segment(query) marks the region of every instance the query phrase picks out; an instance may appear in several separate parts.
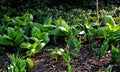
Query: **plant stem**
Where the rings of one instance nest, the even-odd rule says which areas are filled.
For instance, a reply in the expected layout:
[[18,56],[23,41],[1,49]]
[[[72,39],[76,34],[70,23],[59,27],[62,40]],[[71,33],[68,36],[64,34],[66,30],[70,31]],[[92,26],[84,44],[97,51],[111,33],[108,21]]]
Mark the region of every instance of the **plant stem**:
[[72,68],[70,64],[70,62],[67,63],[68,67],[68,71],[66,72],[72,72]]
[[96,0],[96,4],[97,16],[97,24],[99,24],[99,13],[98,4],[98,0]]

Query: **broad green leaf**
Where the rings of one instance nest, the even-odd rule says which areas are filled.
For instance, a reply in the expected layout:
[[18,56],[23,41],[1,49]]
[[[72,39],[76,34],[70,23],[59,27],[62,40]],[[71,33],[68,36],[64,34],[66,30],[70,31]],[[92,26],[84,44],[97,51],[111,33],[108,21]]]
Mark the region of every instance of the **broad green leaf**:
[[25,14],[24,14],[22,18],[23,18],[25,22],[32,21],[33,19],[33,15],[28,13],[27,13]]
[[68,63],[70,62],[70,56],[66,53],[62,52],[63,59]]
[[50,35],[57,35],[57,36],[61,35],[60,31],[61,30],[57,28],[53,30],[50,32]]
[[30,37],[30,39],[36,42],[39,41],[38,38],[34,37]]
[[120,26],[119,25],[113,28],[113,32],[120,31]]
[[50,39],[49,40],[49,36],[48,33],[44,33],[46,32],[42,33],[41,38],[42,40],[43,38],[43,42],[48,43]]
[[47,44],[43,43],[39,43],[36,47],[36,52],[38,52]]
[[25,26],[26,24],[27,23],[22,20],[25,20],[21,18],[23,17],[16,17],[12,19],[11,19],[13,26]]
[[15,36],[15,31],[12,27],[8,27],[7,31],[8,35],[9,36],[13,39]]
[[8,31],[8,36],[10,36],[15,43],[16,45],[22,42],[24,39],[22,36],[23,36],[23,30],[21,28],[17,28],[16,26],[16,28],[8,27],[7,33]]
[[40,28],[42,32],[48,32],[48,33],[57,27],[54,25],[41,25]]
[[9,21],[12,19],[8,16],[4,15],[4,16],[3,20],[8,22]]
[[24,34],[23,35],[23,30],[20,28],[18,28],[17,32],[16,30],[16,35],[14,41],[16,42],[21,39],[22,39],[22,38]]
[[35,53],[41,52],[40,51],[46,44],[45,43],[35,42],[35,43],[31,45],[30,50],[29,49],[26,53],[28,57],[29,56],[36,54]]
[[115,48],[112,44],[112,50],[111,51],[112,55],[112,59],[115,61],[118,61],[116,60],[120,59],[120,52],[118,48]]
[[51,51],[50,54],[55,57],[58,57],[59,56],[63,54],[61,53],[65,51],[61,48],[59,49],[56,47],[55,49],[51,49],[48,51]]
[[18,45],[24,41],[24,38],[21,38],[15,42],[15,45]]
[[40,28],[42,25],[38,23],[30,22],[30,28],[31,28],[35,27]]
[[39,38],[41,32],[39,28],[35,27],[33,27],[32,32],[32,37],[34,37]]
[[58,57],[58,53],[57,55],[56,51],[53,51],[49,53],[54,57]]
[[12,37],[11,39],[9,36],[3,35],[5,36],[0,36],[0,44],[5,45],[13,45]]
[[108,26],[109,30],[111,30],[112,31],[114,27],[110,24],[108,23],[105,24]]
[[104,36],[105,32],[106,33],[108,34],[110,30],[109,29],[108,27],[100,27],[96,30],[96,34],[99,36]]
[[31,56],[36,53],[36,51],[33,47],[33,49],[28,50],[26,53],[27,56]]
[[16,17],[12,19],[11,18],[12,23],[14,26],[18,26],[22,25],[23,21],[22,23],[21,17]]
[[49,18],[45,20],[44,25],[51,25],[52,21],[52,17],[49,17]]
[[102,19],[103,21],[103,22],[107,23],[113,26],[114,27],[115,26],[115,22],[113,18],[111,18],[113,17],[109,15],[105,15],[105,17],[104,15]]
[[34,42],[31,47],[31,49],[35,49],[37,46],[39,42]]
[[66,31],[67,32],[66,28],[62,27],[57,27],[62,31]]
[[21,43],[20,46],[20,48],[25,48],[30,49],[31,45],[30,43]]
[[66,28],[70,26],[64,21],[66,20],[64,20],[60,17],[59,17],[55,24],[59,27],[65,27]]

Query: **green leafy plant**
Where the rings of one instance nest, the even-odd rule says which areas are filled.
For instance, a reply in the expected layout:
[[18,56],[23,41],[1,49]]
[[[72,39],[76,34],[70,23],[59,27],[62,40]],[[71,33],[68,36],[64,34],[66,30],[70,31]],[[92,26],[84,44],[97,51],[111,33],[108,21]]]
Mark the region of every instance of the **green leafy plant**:
[[105,24],[107,24],[107,23],[112,25],[114,27],[116,25],[114,19],[111,17],[113,16],[107,15],[103,16],[102,19]]
[[102,58],[102,57],[106,52],[107,51],[109,46],[107,41],[104,41],[104,42],[100,49],[98,53],[99,57],[99,59]]
[[57,61],[57,57],[62,56],[65,61],[67,64],[68,65],[67,70],[68,72],[72,72],[72,68],[70,64],[70,55],[67,49],[65,52],[62,48],[56,48],[55,49],[51,49],[47,50],[51,52],[49,53],[56,58],[56,62]]
[[21,27],[27,26],[33,19],[33,15],[28,13],[24,14],[23,16],[19,17],[11,18],[11,25]]
[[58,42],[56,40],[61,36],[65,37],[69,35],[70,33],[71,27],[66,23],[68,22],[64,22],[66,21],[60,17],[54,22],[52,24],[52,17],[50,17],[47,19],[46,20],[43,25],[40,25],[39,27],[42,32],[46,32],[49,33],[50,36],[52,36],[52,39],[54,43]]
[[[31,30],[32,37],[29,38],[28,36],[29,42],[22,43],[20,44],[20,48],[24,48],[29,50],[26,52],[27,56],[30,56],[35,54],[36,53],[40,52],[40,51],[49,41],[48,33],[45,32],[41,33],[40,29],[36,27],[33,27],[32,32]],[[30,42],[30,40],[31,40],[31,41]]]
[[56,62],[57,61],[57,57],[62,56],[65,61],[67,64],[68,65],[67,70],[68,72],[72,72],[72,68],[70,64],[70,55],[67,49],[65,52],[62,48],[56,48],[55,49],[51,49],[47,50],[51,52],[49,53],[56,58]]
[[94,22],[90,23],[86,15],[84,14],[82,14],[82,21],[83,19],[82,24],[80,24],[83,29],[85,32],[85,36],[87,40],[91,46],[92,49],[94,45],[93,42],[95,38],[96,28],[93,27],[99,27],[99,24]]
[[34,23],[32,22],[33,18],[33,15],[28,13],[26,13],[22,16],[16,16],[15,18],[11,18],[10,23],[8,26],[16,26],[22,29],[23,31],[24,29],[24,34],[27,35],[29,35],[30,29],[31,31],[30,24]]
[[118,61],[119,58],[120,60],[120,53],[119,49],[112,45],[111,54],[113,55],[111,57],[113,61]]
[[96,29],[96,33],[95,31],[96,36],[101,37],[102,37],[106,40],[108,36],[109,32],[110,32],[108,27],[98,27],[100,28]]
[[59,17],[57,21],[56,19],[55,25],[57,28],[53,31],[54,35],[58,35],[63,36],[61,35],[65,36],[68,35],[71,28],[70,27],[65,21],[65,20],[60,17]]
[[81,46],[81,42],[82,44],[81,39],[77,39],[73,33],[72,35],[72,31],[69,39],[68,37],[67,43],[69,47],[70,53],[73,57],[77,58],[77,54],[78,54],[82,45]]
[[64,59],[68,66],[67,69],[68,72],[72,72],[72,68],[70,64],[70,56],[69,52],[64,53],[66,52],[62,52],[63,59]]
[[32,60],[28,59],[27,60],[20,58],[17,56],[12,55],[8,55],[8,56],[10,59],[11,63],[8,68],[8,72],[25,72],[30,71],[33,66],[33,64]]
[[44,25],[51,25],[52,23],[52,17],[47,17],[45,21],[44,20]]
[[65,49],[59,48],[56,47],[55,49],[51,49],[47,50],[51,52],[50,53],[54,58],[55,56],[56,62],[58,59],[57,58],[63,54],[61,53],[65,51],[63,50]]
[[7,27],[7,26],[3,24],[4,25],[0,25],[0,35],[4,35],[5,31],[6,33]]
[[23,39],[24,41],[23,34],[24,36],[24,32],[21,28],[15,27],[16,28],[8,27],[7,31],[7,35],[5,34],[2,36],[0,36],[0,44],[5,45],[18,46],[21,42],[22,44]]
[[106,26],[102,27],[100,27],[97,29],[96,29],[94,33],[97,35],[95,36],[102,37],[106,40],[107,40],[109,44],[111,42],[114,43],[114,41],[118,41],[120,37],[119,38],[120,34],[119,32],[120,30],[120,25],[112,26],[112,25],[107,23]]
[[94,35],[92,31],[90,30],[88,30],[86,36],[88,41],[91,46],[92,46],[93,41],[94,39]]

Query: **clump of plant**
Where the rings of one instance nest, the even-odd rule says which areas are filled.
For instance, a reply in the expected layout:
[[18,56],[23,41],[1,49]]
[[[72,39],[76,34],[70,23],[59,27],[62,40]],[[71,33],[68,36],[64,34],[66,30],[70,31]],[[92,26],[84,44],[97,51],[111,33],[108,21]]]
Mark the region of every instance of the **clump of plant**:
[[60,17],[53,23],[55,24],[54,27],[55,27],[50,33],[51,35],[60,36],[68,36],[71,28],[65,20],[61,17]]
[[63,59],[64,59],[68,66],[67,65],[67,70],[68,72],[72,72],[72,68],[70,64],[70,59],[71,61],[69,50],[66,50],[66,52],[62,52]]
[[33,61],[32,60],[28,58],[29,59],[24,59],[17,56],[19,55],[16,56],[8,54],[8,56],[11,62],[9,66],[8,67],[8,72],[30,72],[31,68],[32,70],[33,65]]
[[24,42],[20,44],[20,48],[23,48],[28,49],[26,53],[27,56],[29,56],[33,55],[37,53],[48,43],[50,39],[49,38],[48,33],[44,32],[42,33],[39,28],[35,27],[33,27],[31,32],[32,36],[33,37],[26,37],[28,38],[28,42]]
[[12,27],[8,27],[7,30],[7,34],[1,35],[0,36],[0,44],[5,45],[15,46],[15,47],[19,45],[19,44],[23,42],[24,38],[23,39],[24,32],[21,28],[17,27],[13,28]]
[[51,49],[47,50],[51,52],[50,53],[54,58],[55,56],[56,61],[58,61],[58,57],[61,56],[62,56],[62,54],[64,51],[64,49],[56,47],[55,49]]
[[112,45],[111,44],[112,47],[111,52],[112,56],[111,57],[113,61],[118,62],[118,61],[120,58],[120,50],[114,46]]
[[76,37],[76,35],[73,35],[75,34],[71,32],[71,34],[68,39],[67,42],[69,49],[71,55],[75,58],[77,58],[77,54],[78,54],[82,45],[81,43],[82,43],[81,39]]
[[104,15],[103,20],[106,24],[104,27],[100,27],[96,30],[96,34],[99,36],[103,36],[104,40],[103,44],[100,49],[99,52],[99,58],[103,58],[102,57],[108,49],[108,46],[110,49],[111,46],[111,48],[110,51],[111,49],[111,54],[112,56],[111,57],[113,61],[117,61],[120,57],[119,53],[120,55],[119,49],[112,45],[116,44],[113,42],[118,42],[120,39],[120,32],[119,34],[120,30],[120,25],[116,25],[115,22],[111,16],[105,16]]
[[90,44],[91,48],[93,48],[95,44],[95,43],[92,42],[95,40],[95,33],[93,33],[97,31],[96,30],[99,26],[99,24],[95,22],[89,22],[89,21],[85,14],[82,14],[82,20],[83,20],[81,24],[80,25],[82,29],[85,33],[84,36],[85,36],[88,43]]
[[99,59],[101,59],[104,54],[105,54],[108,49],[109,45],[108,46],[108,42],[104,41],[104,42],[99,51],[98,50]]
[[72,72],[72,68],[70,64],[70,55],[69,50],[65,49],[67,50],[65,50],[61,48],[57,48],[57,46],[55,49],[51,49],[47,50],[51,52],[50,53],[54,58],[55,56],[56,61],[58,61],[58,57],[61,56],[62,56],[65,61],[66,62],[68,66],[67,65],[67,70],[68,72]]

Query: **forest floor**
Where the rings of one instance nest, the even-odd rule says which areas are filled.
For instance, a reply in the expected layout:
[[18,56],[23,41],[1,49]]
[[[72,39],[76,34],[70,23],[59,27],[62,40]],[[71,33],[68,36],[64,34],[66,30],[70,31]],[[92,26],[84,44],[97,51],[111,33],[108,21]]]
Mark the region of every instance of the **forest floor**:
[[[91,51],[90,47],[88,46],[90,45],[85,44],[87,45],[82,46],[82,47],[79,53],[77,58],[71,58],[71,64],[73,72],[98,72],[99,69],[102,72],[106,72],[107,69],[110,65],[113,66],[113,71],[118,72],[120,71],[120,70],[118,66],[116,68],[116,64],[114,63],[112,63],[110,55],[111,55],[110,52],[111,51],[107,51],[105,55],[104,57],[103,55],[103,58],[99,60],[98,57],[95,52]],[[67,72],[67,66],[66,62],[61,58],[63,57],[59,57],[57,62],[55,59],[55,58],[52,57],[48,52],[44,51],[43,52],[38,54],[33,57],[32,58],[35,63],[35,65],[32,71],[33,72]]]
[[[89,44],[85,43],[81,48],[77,58],[71,58],[71,63],[70,63],[72,67],[73,72],[98,72],[100,70],[102,72],[106,72],[107,69],[111,66],[112,66],[112,71],[115,72],[119,72],[120,70],[120,65],[119,67],[116,63],[112,62],[111,57],[111,52],[108,50],[104,56],[100,59],[98,59],[97,51],[93,50],[95,51],[91,50],[91,49]],[[57,58],[59,59],[56,62],[56,59],[50,55],[50,54],[47,50],[51,48],[55,48],[56,47],[52,45],[48,45],[50,46],[46,46],[40,53],[38,53],[31,57],[32,61],[33,59],[34,65],[34,66],[31,72],[67,72],[67,65],[66,63],[61,56]],[[7,56],[7,52],[5,55],[4,53],[1,57],[0,55],[0,67],[5,68],[6,68],[7,65],[8,67],[9,61],[9,60]],[[58,46],[60,48],[65,48],[65,45],[61,44],[63,43],[58,43],[57,47]],[[99,46],[98,44],[96,48],[100,47]],[[1,69],[0,72],[2,72]]]
[[[112,71],[115,72],[119,72],[120,70],[120,69],[117,63],[113,62],[111,58],[111,53],[109,49],[104,56],[100,59],[99,59],[98,55],[98,51],[101,46],[102,42],[101,40],[95,40],[96,44],[94,48],[94,51],[91,47],[89,43],[88,45],[88,43],[84,41],[81,48],[80,47],[80,51],[77,57],[78,58],[72,58],[71,56],[71,63],[70,63],[72,67],[73,72],[98,72],[100,70],[102,72],[106,72],[107,69],[111,66],[112,66]],[[57,58],[59,59],[56,62],[56,59],[50,55],[50,54],[47,50],[51,48],[55,48],[55,46],[50,44],[49,46],[45,47],[45,49],[40,53],[39,53],[32,57],[33,60],[35,64],[34,69],[33,67],[32,72],[67,72],[67,64],[63,59],[61,56]],[[66,45],[64,41],[60,40],[56,41],[58,42],[56,46],[59,48],[64,48],[62,49],[66,48]]]

